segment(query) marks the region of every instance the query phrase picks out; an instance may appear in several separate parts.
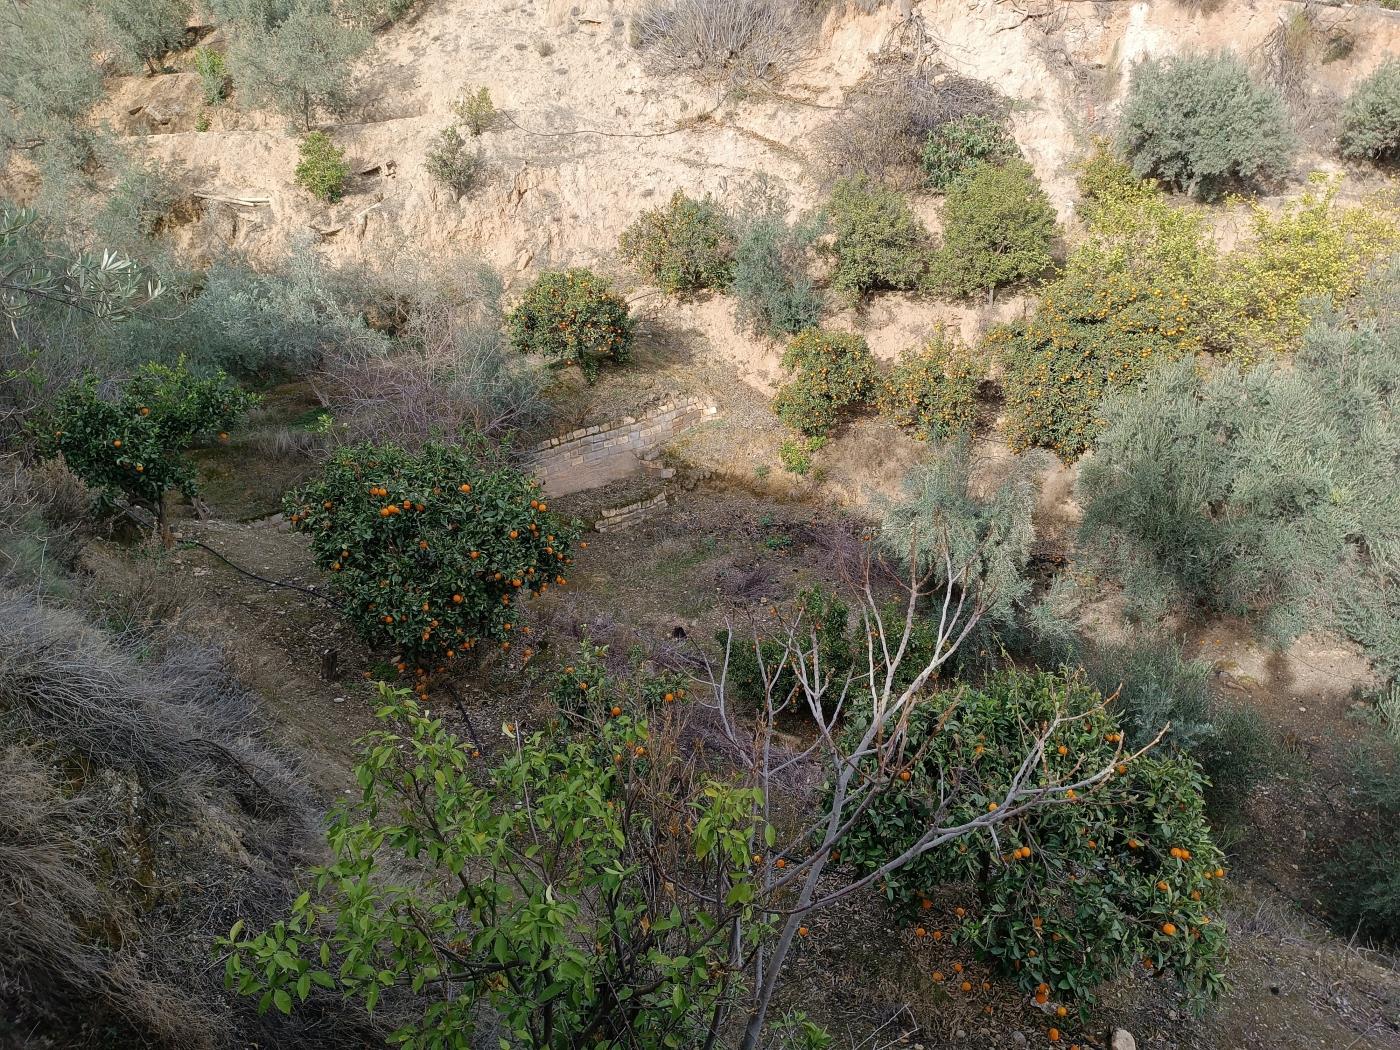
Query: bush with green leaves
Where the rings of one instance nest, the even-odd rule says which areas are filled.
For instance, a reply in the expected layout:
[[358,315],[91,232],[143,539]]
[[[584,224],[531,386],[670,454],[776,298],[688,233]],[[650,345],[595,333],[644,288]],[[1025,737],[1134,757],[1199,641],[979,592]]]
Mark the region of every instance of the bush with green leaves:
[[1154,362],[1190,356],[1201,347],[1200,327],[1192,321],[1201,307],[1191,287],[1165,276],[1154,282],[1130,274],[1082,275],[1072,271],[1045,291],[1032,317],[991,330],[983,346],[1002,363],[1007,437],[1014,449],[1048,448],[1070,463],[1092,446],[1104,425],[1099,403],[1109,391],[1139,383]]
[[783,469],[796,476],[804,478],[812,474],[814,467],[813,456],[827,445],[829,438],[822,436],[785,438],[779,443],[778,456],[779,462]]
[[342,0],[339,10],[350,24],[375,32],[386,28],[392,25],[413,9],[419,0]]
[[454,125],[440,130],[430,141],[425,154],[424,169],[431,178],[458,197],[465,195],[475,184],[484,165],[480,151],[469,148],[464,138]]
[[204,47],[197,47],[193,57],[193,67],[198,77],[205,104],[211,106],[217,105],[225,99],[229,89],[229,78],[224,53]]
[[1013,159],[1000,166],[978,164],[947,188],[944,206],[943,243],[935,256],[929,278],[930,284],[957,296],[987,295],[989,302],[997,287],[1034,278],[1049,269],[1053,262],[1050,247],[1057,230],[1055,210],[1026,162]]
[[1254,188],[1277,180],[1288,172],[1296,141],[1284,101],[1275,89],[1255,84],[1242,61],[1224,52],[1148,59],[1134,69],[1120,119],[1118,143],[1139,176],[1157,178],[1166,185],[1202,199],[1214,199],[1233,187]]
[[331,202],[338,201],[343,194],[344,186],[351,172],[343,150],[324,132],[314,131],[306,135],[298,145],[300,160],[294,171],[295,182],[320,201]]
[[474,91],[466,90],[452,105],[452,112],[473,137],[478,137],[494,125],[499,116],[488,88],[483,86]]
[[[1354,802],[1359,813],[1346,824],[1350,834],[1328,869],[1331,908],[1336,927],[1350,937],[1361,935],[1374,941],[1400,945],[1400,721],[1386,720],[1382,714],[1381,739],[1361,756],[1357,766]],[[1400,716],[1400,685],[1391,684],[1386,695],[1393,697],[1394,717]]]
[[428,441],[415,453],[390,445],[366,444],[337,450],[313,482],[285,497],[286,512],[293,527],[311,537],[312,554],[341,602],[343,614],[369,644],[395,648],[404,664],[428,669],[467,655],[483,642],[510,651],[513,641],[526,659],[533,647],[521,619],[523,602],[565,582],[578,527],[558,518],[539,497],[538,483],[512,467],[484,461],[481,449]]
[[877,376],[873,358],[863,337],[850,333],[810,329],[795,336],[782,356],[782,365],[794,376],[778,392],[774,400],[774,410],[784,423],[807,436],[827,436],[840,420],[844,412],[868,402],[875,392]]
[[164,530],[166,493],[177,485],[188,498],[199,494],[196,469],[185,453],[195,444],[216,437],[227,441],[229,428],[260,399],[236,388],[223,375],[200,379],[181,364],[173,368],[151,362],[138,370],[113,396],[106,396],[94,379],[74,386],[60,396],[47,422],[49,433],[43,445],[51,455],[61,454],[70,471],[109,500],[119,497],[152,510]]
[[611,283],[589,270],[578,268],[562,271],[547,271],[540,275],[505,319],[512,346],[521,353],[539,353],[561,365],[577,365],[590,383],[596,380],[602,363],[625,364],[630,356],[634,325],[625,301],[613,291]]
[[[840,842],[842,861],[864,873],[909,846],[931,818],[955,826],[997,807],[1016,777],[1028,775],[1043,784],[1082,785],[1062,792],[1061,803],[1008,816],[993,833],[984,831],[920,858],[886,879],[888,896],[904,918],[929,920],[920,905],[945,888],[957,894],[959,915],[950,921],[954,942],[968,945],[1041,1002],[1092,999],[1097,986],[1134,968],[1175,975],[1194,993],[1212,996],[1222,991],[1227,935],[1219,914],[1224,869],[1204,814],[1201,775],[1189,758],[1128,753],[1114,708],[1078,677],[1008,671],[915,707],[909,728],[908,759],[894,791],[876,801]],[[942,815],[949,778],[959,785],[949,810]],[[1083,783],[1102,770],[1110,775],[1091,786]],[[1039,733],[1048,735],[1043,752],[1033,744]],[[893,770],[870,770],[871,776],[894,776]],[[858,716],[847,733],[861,730]]]
[[988,364],[979,349],[964,346],[955,338],[940,330],[922,347],[906,350],[881,383],[877,399],[878,409],[898,425],[911,431],[920,440],[943,440],[955,434],[970,432],[977,422],[977,392],[988,373]]
[[586,635],[554,679],[549,695],[560,710],[596,725],[608,719],[624,716],[648,717],[684,701],[687,695],[687,677],[680,672],[663,669],[648,673],[639,665],[631,675],[614,673],[607,664],[608,647],[593,644]]
[[807,253],[820,235],[823,225],[820,217],[806,216],[790,224],[777,212],[771,210],[744,223],[735,247],[730,292],[735,297],[737,316],[754,331],[775,338],[793,335],[820,323],[822,299],[807,272]]
[[169,164],[163,166],[137,161],[125,161],[119,166],[112,186],[95,217],[93,223],[97,235],[104,243],[125,248],[139,248],[142,242],[156,236],[169,219],[182,194]]
[[192,13],[191,0],[101,0],[97,8],[107,36],[115,51],[135,66],[144,65],[151,75],[159,74],[164,57],[183,43]]
[[979,163],[999,165],[1021,156],[1019,148],[1002,120],[995,116],[973,113],[941,125],[929,134],[921,153],[921,161],[927,185],[937,191],[945,191],[957,180],[967,174]]
[[[770,687],[775,705],[791,697],[799,687],[794,664],[802,659],[783,638],[774,638],[761,633],[752,638],[731,638],[729,631],[716,632],[716,643],[725,650],[725,692],[728,697],[754,710],[761,710]],[[823,676],[830,674],[836,690],[856,668],[857,658],[851,637],[850,607],[840,596],[820,586],[802,590],[797,599],[797,638],[808,653],[815,644]]]
[[1342,125],[1338,143],[1341,155],[1349,159],[1388,163],[1400,157],[1400,60],[1390,59],[1357,84],[1348,98],[1342,112]]
[[1113,695],[1127,746],[1134,749],[1147,745],[1164,726],[1171,725],[1162,747],[1188,755],[1200,765],[1205,777],[1207,799],[1213,806],[1237,804],[1269,771],[1273,762],[1273,745],[1263,721],[1253,707],[1224,700],[1212,686],[1212,669],[1206,661],[1186,659],[1179,644],[1168,636],[1151,633],[1131,636],[1123,641],[1079,641],[1056,655],[1056,663],[1080,667],[1087,682],[1105,696]]
[[[748,919],[758,880],[750,861],[754,791],[714,782],[666,807],[643,789],[651,762],[648,725],[628,717],[609,719],[596,736],[558,742],[521,733],[489,768],[405,693],[381,690],[380,729],[366,737],[356,770],[361,796],[335,810],[327,836],[331,860],[311,873],[285,919],[253,934],[239,921],[222,941],[228,986],[259,1001],[260,1009],[289,1013],[323,988],[339,1010],[347,999],[369,1013],[392,992],[401,1024],[394,1041],[413,1046],[465,1046],[488,1023],[512,1045],[558,1050],[581,1046],[650,1050],[701,1045],[706,1028],[723,1018],[730,984],[719,976],[730,957],[729,931],[743,928],[743,951],[754,947]],[[677,872],[706,898],[674,893]]]
[[351,68],[370,46],[371,38],[366,30],[348,25],[338,17],[330,0],[287,0],[286,5],[250,3],[243,12],[226,59],[240,98],[246,105],[268,105],[306,131],[310,131],[318,113],[340,114],[351,104]]
[[1188,361],[1156,370],[1140,388],[1108,400],[1096,454],[1081,474],[1079,498],[1086,508],[1079,538],[1086,566],[1123,585],[1130,615],[1152,622],[1166,609],[1247,616],[1282,641],[1312,628],[1332,629],[1361,643],[1384,676],[1400,675],[1400,641],[1388,555],[1400,525],[1400,491],[1394,483],[1394,449],[1400,442],[1393,402],[1400,380],[1400,321],[1389,279],[1383,279],[1355,306],[1350,324],[1337,314],[1319,319],[1291,366],[1269,362],[1244,371],[1232,365],[1203,371]]
[[4,32],[0,34],[0,161],[20,146],[45,172],[71,172],[89,169],[97,159],[98,131],[87,115],[103,95],[103,75],[93,57],[104,49],[100,37],[101,25],[83,0],[49,0],[12,6],[7,12]]
[[1131,164],[1119,154],[1109,139],[1099,137],[1094,139],[1091,150],[1075,165],[1076,185],[1082,198],[1078,207],[1080,212],[1091,214],[1094,208],[1101,203],[1134,202],[1150,198],[1158,192],[1155,180],[1141,178],[1134,172]]
[[620,235],[620,251],[644,277],[668,294],[685,295],[708,289],[724,289],[732,278],[734,237],[731,219],[708,197],[696,201],[678,189],[666,206],[645,211]]
[[825,207],[834,239],[829,249],[835,258],[830,285],[848,303],[857,303],[876,290],[907,290],[917,287],[927,271],[932,251],[929,234],[900,193],[877,186],[861,176],[837,180]]

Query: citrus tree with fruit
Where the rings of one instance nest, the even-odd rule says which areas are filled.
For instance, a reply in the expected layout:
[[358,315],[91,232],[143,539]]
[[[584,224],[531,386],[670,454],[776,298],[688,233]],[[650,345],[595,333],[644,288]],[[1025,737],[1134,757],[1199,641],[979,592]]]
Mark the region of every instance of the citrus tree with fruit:
[[[286,918],[257,933],[245,933],[241,920],[220,943],[229,987],[259,999],[260,1009],[288,1013],[311,996],[323,996],[331,1009],[348,999],[371,1013],[388,997],[401,1026],[391,1041],[409,1047],[467,1047],[486,1018],[505,1045],[550,1049],[655,1050],[701,1046],[719,1030],[732,986],[726,964],[734,922],[743,923],[754,891],[748,844],[751,791],[713,781],[658,806],[648,792],[647,725],[627,718],[610,719],[593,737],[561,742],[508,727],[509,751],[490,769],[407,694],[381,685],[383,729],[365,739],[356,775],[363,795],[334,814],[328,835],[332,860],[309,877]],[[658,864],[686,873],[686,893],[654,875]],[[501,805],[502,800],[529,799],[529,805]]]
[[[1211,838],[1203,807],[1203,778],[1190,758],[1156,753],[1124,754],[1122,731],[1108,701],[1074,676],[1010,671],[994,676],[983,684],[929,697],[911,712],[906,753],[892,791],[880,796],[840,843],[841,856],[859,873],[874,869],[916,841],[929,818],[967,825],[996,810],[1018,782],[1033,787],[1073,783],[1087,772],[1110,768],[1113,773],[1085,791],[1066,790],[1055,805],[1037,807],[919,858],[885,877],[886,894],[905,919],[924,928],[934,922],[928,910],[937,889],[954,884],[970,887],[976,902],[950,919],[950,932],[1035,995],[1037,1001],[1091,999],[1095,986],[1135,965],[1152,974],[1175,974],[1193,992],[1211,996],[1222,989],[1226,930],[1218,919],[1223,857]],[[847,732],[862,731],[857,719]]]
[[492,462],[475,449],[447,443],[430,443],[414,453],[392,445],[367,444],[341,449],[330,458],[318,479],[287,496],[286,511],[293,526],[310,537],[315,561],[327,574],[349,620],[370,644],[394,647],[400,655],[400,669],[439,667],[476,649],[483,641],[509,653],[514,646],[525,660],[533,654],[531,628],[520,620],[524,601],[565,583],[579,529],[551,512],[535,481],[511,466]]
[[588,383],[596,381],[601,363],[625,364],[630,356],[635,326],[625,301],[614,292],[609,281],[588,269],[576,268],[563,271],[548,271],[541,274],[506,318],[506,327],[512,347],[523,353],[540,353],[562,365],[578,365]]
[[49,455],[61,455],[70,470],[109,501],[124,499],[153,512],[163,537],[168,538],[165,507],[167,492],[177,486],[191,499],[199,493],[196,469],[185,453],[199,442],[216,439],[225,442],[235,422],[261,399],[236,387],[221,373],[213,377],[196,377],[182,362],[172,367],[148,362],[113,394],[106,393],[92,377],[69,388],[59,397],[50,417],[44,448]]

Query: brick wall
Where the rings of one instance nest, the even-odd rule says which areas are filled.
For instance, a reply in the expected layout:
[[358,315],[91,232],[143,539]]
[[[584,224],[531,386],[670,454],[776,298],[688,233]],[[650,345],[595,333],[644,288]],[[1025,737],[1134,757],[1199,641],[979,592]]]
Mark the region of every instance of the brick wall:
[[530,451],[527,462],[541,480],[547,495],[558,496],[600,486],[640,472],[645,458],[684,430],[716,414],[716,409],[693,399],[685,399],[661,404],[640,417],[627,416],[604,424],[583,428],[545,441]]

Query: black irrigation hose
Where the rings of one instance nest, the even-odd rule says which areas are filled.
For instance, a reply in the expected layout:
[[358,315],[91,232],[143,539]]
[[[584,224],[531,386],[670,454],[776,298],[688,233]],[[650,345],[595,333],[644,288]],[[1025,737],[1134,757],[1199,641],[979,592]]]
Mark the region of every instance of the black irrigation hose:
[[198,540],[185,538],[180,540],[180,544],[197,546],[218,558],[241,575],[271,586],[294,590],[317,598],[326,602],[339,611],[344,610],[338,601],[320,590],[282,581],[271,580],[238,565],[219,551]]

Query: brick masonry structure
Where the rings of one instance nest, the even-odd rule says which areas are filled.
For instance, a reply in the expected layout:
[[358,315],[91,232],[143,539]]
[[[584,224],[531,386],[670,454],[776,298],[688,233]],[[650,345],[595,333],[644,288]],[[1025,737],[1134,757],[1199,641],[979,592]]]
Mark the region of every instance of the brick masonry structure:
[[597,487],[641,473],[661,447],[688,428],[715,415],[718,410],[693,399],[665,402],[640,417],[627,416],[611,422],[580,429],[542,442],[530,452],[527,462],[541,480],[546,494],[555,497]]

